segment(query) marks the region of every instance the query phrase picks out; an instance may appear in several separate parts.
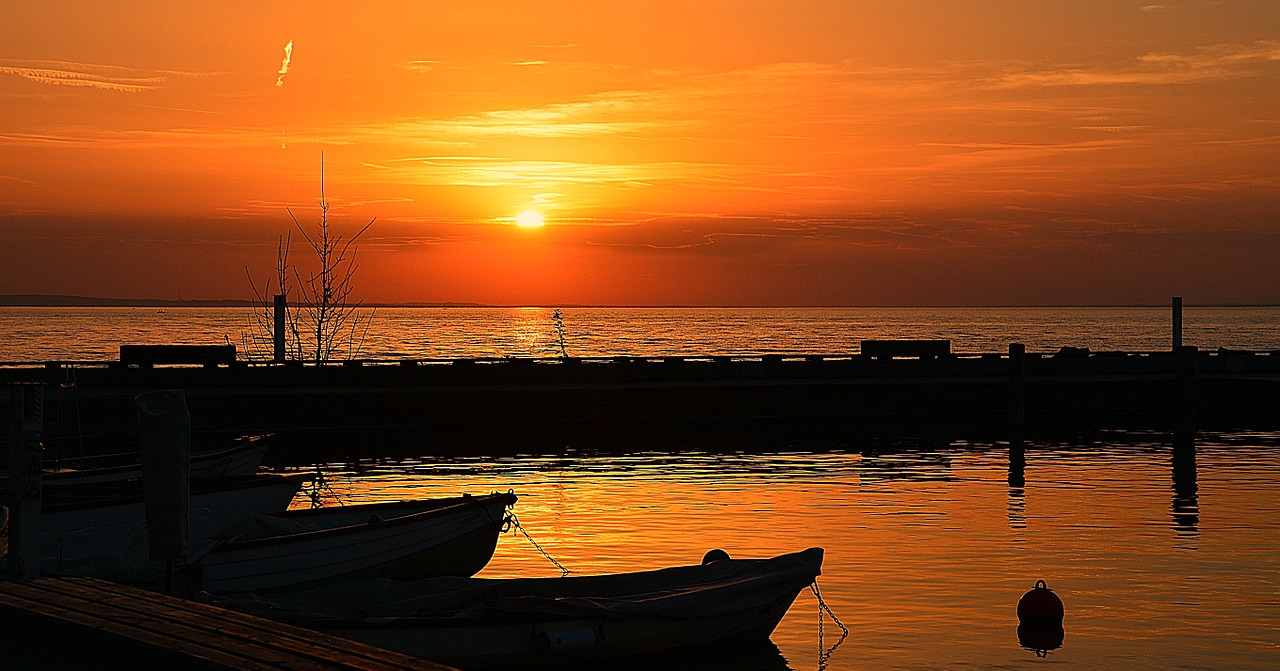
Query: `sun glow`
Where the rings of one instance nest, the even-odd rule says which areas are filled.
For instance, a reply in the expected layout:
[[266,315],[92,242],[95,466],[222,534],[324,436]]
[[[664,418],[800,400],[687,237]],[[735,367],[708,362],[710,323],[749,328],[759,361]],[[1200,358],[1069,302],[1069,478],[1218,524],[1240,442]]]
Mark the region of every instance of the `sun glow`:
[[516,220],[516,226],[524,228],[533,228],[542,227],[544,224],[543,216],[538,212],[532,210],[528,210],[519,214]]

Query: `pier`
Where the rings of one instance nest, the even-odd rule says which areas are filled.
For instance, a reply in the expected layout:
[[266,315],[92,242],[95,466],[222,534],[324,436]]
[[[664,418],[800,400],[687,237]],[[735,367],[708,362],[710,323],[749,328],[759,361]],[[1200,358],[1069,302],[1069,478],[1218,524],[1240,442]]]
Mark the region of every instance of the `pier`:
[[216,671],[450,671],[448,667],[398,653],[216,607],[90,578],[43,578],[22,582],[0,581],[0,615],[6,625],[0,633],[0,660],[5,668],[55,668],[88,670],[153,668]]
[[131,441],[137,430],[133,396],[154,389],[183,389],[187,395],[195,440],[215,441],[242,434],[273,433],[286,452],[303,451],[303,456],[395,456],[398,450],[416,454],[561,448],[606,449],[630,440],[654,449],[675,449],[688,444],[770,442],[813,439],[840,441],[867,434],[993,433],[1115,429],[1269,428],[1280,425],[1280,352],[1201,351],[1099,352],[1066,347],[1056,352],[1028,352],[1015,343],[1008,352],[965,354],[912,344],[902,355],[881,345],[870,354],[771,354],[758,356],[456,359],[448,360],[360,360],[315,364],[201,360],[193,363],[57,362],[0,366],[0,379],[43,383],[43,436],[50,459],[61,449],[84,448],[113,438]]

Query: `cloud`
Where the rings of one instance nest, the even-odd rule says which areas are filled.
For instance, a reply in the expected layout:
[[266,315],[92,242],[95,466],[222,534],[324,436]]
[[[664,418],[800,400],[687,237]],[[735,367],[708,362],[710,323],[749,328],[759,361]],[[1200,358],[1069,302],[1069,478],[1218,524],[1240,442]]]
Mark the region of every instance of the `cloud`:
[[432,71],[442,62],[434,60],[413,60],[402,63],[398,63],[396,66],[414,72],[427,73]]
[[[546,189],[572,184],[609,185],[620,188],[636,188],[660,181],[694,182],[712,170],[725,167],[682,162],[628,163],[609,164],[567,161],[544,161],[497,157],[438,156],[395,160],[397,167],[393,168],[400,180],[423,184],[490,187],[519,186]],[[379,171],[379,179],[385,178],[384,171]]]
[[197,78],[223,74],[216,72],[194,72],[159,69],[140,69],[121,66],[52,60],[14,59],[0,59],[0,74],[8,74],[48,85],[91,88],[118,92],[133,93],[158,89],[171,77]]
[[125,76],[108,74],[114,67],[89,64],[66,64],[79,67],[65,68],[35,67],[27,65],[0,65],[0,73],[14,75],[43,84],[63,86],[84,87],[130,93],[157,89],[166,79],[162,76]]
[[1224,44],[1201,47],[1191,52],[1177,53],[1151,53],[1140,56],[1132,62],[1113,67],[1041,69],[1012,72],[999,76],[990,84],[991,88],[1014,88],[1032,86],[1054,87],[1059,86],[1116,85],[1159,85],[1196,83],[1217,80],[1238,79],[1257,75],[1266,64],[1280,60],[1280,40],[1263,40],[1248,44]]
[[284,47],[284,56],[282,60],[281,66],[277,73],[278,77],[276,83],[276,87],[284,87],[284,76],[289,72],[294,42],[291,39]]

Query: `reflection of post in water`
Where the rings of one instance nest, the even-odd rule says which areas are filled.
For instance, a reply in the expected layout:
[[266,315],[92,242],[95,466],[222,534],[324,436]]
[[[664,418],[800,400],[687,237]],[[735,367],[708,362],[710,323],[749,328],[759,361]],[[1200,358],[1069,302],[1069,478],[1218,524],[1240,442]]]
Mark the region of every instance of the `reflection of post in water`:
[[1008,458],[1008,484],[1010,488],[1021,488],[1025,487],[1025,469],[1026,465],[1025,450],[1025,445],[1023,441],[1016,439],[1010,442]]
[[1008,484],[1009,488],[1008,511],[1010,527],[1017,529],[1025,528],[1025,441],[1025,346],[1020,343],[1011,343],[1009,347],[1010,405],[1010,439],[1008,461]]
[[1174,441],[1172,461],[1173,493],[1171,508],[1172,523],[1175,531],[1184,534],[1197,534],[1199,517],[1196,454],[1194,438],[1187,435],[1178,435]]
[[1010,529],[1026,529],[1025,506],[1025,443],[1021,440],[1016,439],[1010,442],[1008,460],[1008,484],[1009,488],[1008,501],[1008,515]]

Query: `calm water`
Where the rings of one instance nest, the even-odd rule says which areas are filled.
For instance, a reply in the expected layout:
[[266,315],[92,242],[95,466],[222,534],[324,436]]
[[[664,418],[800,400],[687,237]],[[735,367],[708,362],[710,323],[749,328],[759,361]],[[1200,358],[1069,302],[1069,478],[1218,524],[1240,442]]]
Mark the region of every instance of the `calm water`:
[[[1005,351],[1010,342],[1023,342],[1030,351],[1054,351],[1063,346],[1086,347],[1096,350],[1152,351],[1169,349],[1171,336],[1169,308],[809,308],[805,309],[677,308],[568,308],[563,311],[568,353],[577,356],[759,354],[770,352],[828,354],[857,352],[860,339],[887,338],[951,339],[953,351],[965,353]],[[236,344],[243,353],[246,336],[251,333],[248,309],[198,308],[26,308],[0,307],[0,361],[83,361],[116,359],[120,344]],[[558,353],[550,308],[404,308],[377,310],[360,353],[365,358],[426,358],[548,356]],[[1184,343],[1212,350],[1220,347],[1260,350],[1280,349],[1280,307],[1224,308],[1184,308]]]
[[[1020,668],[1047,664],[1071,668],[1204,669],[1280,668],[1280,434],[1202,435],[1193,480],[1181,469],[1175,482],[1170,446],[1162,435],[1113,435],[1093,442],[1028,446],[1024,487],[1010,487],[1006,447],[957,443],[906,450],[843,450],[762,454],[654,453],[364,462],[326,466],[334,490],[343,501],[356,502],[512,489],[522,497],[515,510],[527,531],[559,561],[577,573],[624,571],[695,562],[716,546],[740,557],[768,556],[814,546],[827,548],[821,591],[851,635],[826,656],[840,631],[827,619],[821,635],[814,596],[803,592],[774,636],[781,662],[794,669]],[[1002,352],[1010,342],[1023,342],[1034,352],[1073,346],[1104,350],[1164,350],[1170,345],[1167,308],[963,309],[568,309],[563,310],[569,353],[580,356],[855,352],[863,338],[949,338],[955,352]],[[0,308],[0,361],[113,360],[121,343],[240,343],[249,326],[247,309]],[[379,309],[361,355],[371,358],[553,355],[556,342],[549,309]],[[1183,342],[1203,348],[1280,349],[1280,308],[1186,308]],[[1065,643],[1042,658],[1018,645],[1015,610],[1017,599],[1043,578],[1066,603]],[[483,576],[558,575],[559,571],[522,536],[507,534]]]
[[[514,511],[534,539],[569,569],[581,573],[625,571],[698,562],[705,550],[719,546],[735,557],[768,556],[814,546],[826,547],[821,593],[851,634],[828,658],[828,669],[1021,668],[1041,663],[1070,668],[1184,669],[1280,669],[1280,435],[1203,436],[1198,447],[1197,477],[1189,490],[1185,471],[1175,492],[1170,445],[1155,437],[1117,436],[1083,445],[1030,445],[1026,453],[1025,487],[1011,488],[1005,447],[956,443],[931,449],[863,455],[850,451],[762,454],[653,454],[363,462],[327,465],[333,491],[345,502],[356,502],[514,489],[521,498]],[[1015,604],[1037,579],[1045,579],[1066,604],[1065,643],[1042,658],[1017,642]],[[804,591],[772,638],[789,668],[814,669],[839,632],[828,619],[820,647],[817,600]],[[560,572],[521,535],[506,534],[484,576],[556,575]]]

